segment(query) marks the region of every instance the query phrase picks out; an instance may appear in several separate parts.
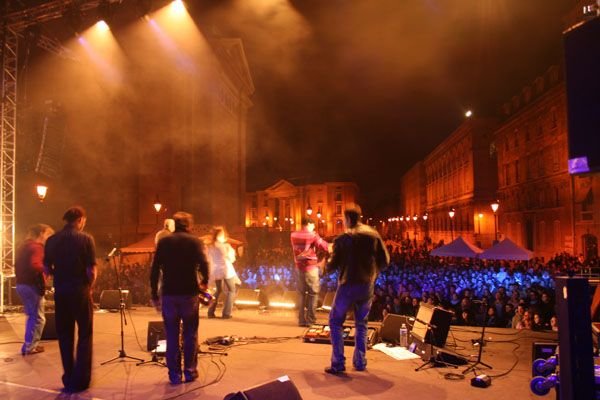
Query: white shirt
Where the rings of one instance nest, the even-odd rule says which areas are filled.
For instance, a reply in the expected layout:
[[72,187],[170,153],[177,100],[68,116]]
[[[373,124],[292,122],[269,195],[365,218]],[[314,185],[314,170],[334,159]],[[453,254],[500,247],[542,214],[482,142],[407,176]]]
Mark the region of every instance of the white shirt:
[[236,259],[235,252],[231,245],[227,243],[216,242],[208,247],[208,257],[210,265],[210,275],[211,280],[216,280],[229,279],[233,278],[237,275],[233,265]]

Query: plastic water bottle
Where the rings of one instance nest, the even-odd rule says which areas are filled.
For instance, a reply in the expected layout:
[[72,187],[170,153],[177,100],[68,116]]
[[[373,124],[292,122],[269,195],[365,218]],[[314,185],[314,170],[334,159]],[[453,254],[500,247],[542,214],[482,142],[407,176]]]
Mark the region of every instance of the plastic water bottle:
[[399,342],[401,347],[403,347],[407,348],[408,344],[408,333],[407,328],[405,323],[402,323],[402,325],[399,331]]

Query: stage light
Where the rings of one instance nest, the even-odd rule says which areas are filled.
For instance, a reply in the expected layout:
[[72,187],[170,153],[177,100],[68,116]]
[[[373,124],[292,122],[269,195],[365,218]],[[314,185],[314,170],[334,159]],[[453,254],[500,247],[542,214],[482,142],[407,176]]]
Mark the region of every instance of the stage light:
[[470,110],[467,110],[465,113],[465,117],[470,118],[473,114],[474,113]]
[[182,15],[186,13],[187,11],[184,2],[181,0],[174,0],[171,4],[171,8],[173,12],[177,15]]
[[95,25],[97,29],[101,32],[106,32],[110,31],[110,27],[109,26],[106,22],[105,20],[99,20]]
[[37,186],[36,184],[36,191],[38,198],[41,201],[39,202],[43,202],[47,194],[48,187],[46,185],[42,184],[38,184]]

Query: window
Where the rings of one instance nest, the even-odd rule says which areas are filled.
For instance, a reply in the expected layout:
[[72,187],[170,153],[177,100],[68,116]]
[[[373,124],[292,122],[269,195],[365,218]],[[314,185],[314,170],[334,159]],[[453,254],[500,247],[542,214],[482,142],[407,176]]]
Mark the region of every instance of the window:
[[336,203],[337,201],[341,202],[342,200],[342,195],[341,188],[338,187],[337,189],[336,187],[335,198]]
[[340,204],[336,204],[336,216],[341,216],[342,214],[342,205]]
[[519,160],[516,160],[515,163],[515,183],[519,183],[520,182],[519,171],[520,165]]
[[561,225],[560,220],[555,220],[553,223],[553,247],[557,248],[562,248],[561,231]]
[[539,222],[538,241],[538,246],[541,247],[545,247],[546,243],[546,231],[545,233],[546,226],[545,221],[541,221]]

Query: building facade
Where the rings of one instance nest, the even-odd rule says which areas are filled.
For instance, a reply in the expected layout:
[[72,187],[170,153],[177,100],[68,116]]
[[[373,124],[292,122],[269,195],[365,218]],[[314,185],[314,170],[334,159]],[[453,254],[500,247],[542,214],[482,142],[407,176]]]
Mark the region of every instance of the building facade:
[[397,216],[390,221],[386,232],[388,236],[412,239],[423,239],[427,234],[426,230],[429,216],[425,216],[427,212],[426,179],[424,163],[420,160],[408,171],[401,177],[400,194],[400,208],[402,215]]
[[499,179],[498,194],[502,205],[499,214],[501,231],[517,243],[533,251],[535,255],[547,258],[562,251],[589,256],[597,255],[597,238],[600,232],[600,211],[598,201],[594,201],[600,187],[599,176],[571,176],[568,172],[568,140],[566,91],[561,70],[554,65],[544,75],[537,78],[503,106],[506,119],[496,134],[496,141]]
[[357,203],[359,192],[358,186],[352,182],[328,182],[313,184],[294,185],[290,181],[282,179],[265,190],[247,193],[246,198],[246,227],[262,227],[282,231],[291,231],[300,229],[300,222],[302,217],[308,215],[316,221],[316,230],[323,236],[330,236],[344,232],[343,214],[347,206]]

